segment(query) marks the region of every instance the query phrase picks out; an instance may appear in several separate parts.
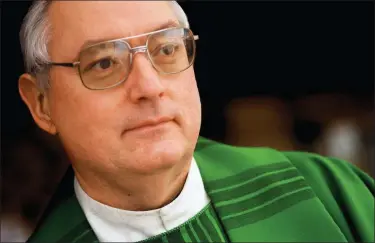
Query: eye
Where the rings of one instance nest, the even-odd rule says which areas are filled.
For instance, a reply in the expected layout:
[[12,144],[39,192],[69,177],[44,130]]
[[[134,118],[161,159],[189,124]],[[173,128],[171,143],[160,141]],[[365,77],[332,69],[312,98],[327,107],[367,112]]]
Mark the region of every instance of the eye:
[[92,68],[105,70],[111,67],[112,64],[113,66],[113,60],[112,60],[108,58],[104,58],[106,59],[102,59],[95,63],[92,67]]
[[173,45],[169,45],[165,46],[160,50],[162,54],[166,55],[170,55],[174,53],[175,49],[175,46]]
[[99,71],[105,71],[109,69],[114,66],[118,62],[114,59],[109,57],[106,57],[92,63],[86,68],[85,67],[85,71],[94,71],[92,70]]
[[156,49],[153,53],[153,55],[157,55],[172,56],[174,55],[178,48],[178,45],[174,43],[170,43],[162,45],[157,48]]

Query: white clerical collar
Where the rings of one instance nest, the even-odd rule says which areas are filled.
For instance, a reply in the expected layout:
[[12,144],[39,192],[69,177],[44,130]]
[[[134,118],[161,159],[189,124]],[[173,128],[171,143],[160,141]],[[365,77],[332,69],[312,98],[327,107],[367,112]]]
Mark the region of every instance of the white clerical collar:
[[188,176],[184,186],[178,197],[170,203],[162,208],[148,211],[129,211],[111,207],[101,203],[93,199],[84,192],[75,178],[74,185],[76,196],[87,218],[90,225],[93,229],[99,240],[103,242],[132,242],[144,240],[148,238],[168,231],[180,225],[196,215],[199,212],[210,202],[210,200],[204,188],[203,181],[196,163],[193,157]]

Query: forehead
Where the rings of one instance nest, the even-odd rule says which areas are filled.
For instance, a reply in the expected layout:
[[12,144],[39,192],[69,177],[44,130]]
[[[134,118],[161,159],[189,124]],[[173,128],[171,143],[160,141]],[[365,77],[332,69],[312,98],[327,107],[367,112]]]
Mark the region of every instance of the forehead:
[[51,23],[51,37],[49,45],[49,51],[52,59],[56,58],[61,59],[55,61],[66,61],[75,57],[83,45],[89,40],[106,40],[125,37],[149,32],[154,30],[166,23],[177,20],[168,2],[164,1],[54,1],[51,5],[48,12],[48,17]]

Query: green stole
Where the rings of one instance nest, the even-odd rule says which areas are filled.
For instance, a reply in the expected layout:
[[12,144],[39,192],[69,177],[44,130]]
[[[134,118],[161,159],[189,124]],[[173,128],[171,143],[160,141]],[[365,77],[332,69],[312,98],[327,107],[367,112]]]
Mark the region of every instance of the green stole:
[[[328,166],[333,166],[319,156],[294,153],[288,154],[265,148],[248,148],[234,147],[214,142],[200,137],[194,155],[205,185],[206,190],[212,202],[210,211],[211,219],[215,218],[215,222],[225,234],[225,241],[236,242],[334,242],[373,241],[374,223],[373,217],[368,217],[369,213],[374,214],[374,207],[367,201],[374,198],[374,185],[372,180],[360,173],[361,178],[351,171],[344,171],[351,166],[340,163],[345,167],[341,173],[338,169],[331,173]],[[71,172],[62,184],[67,183],[59,188],[43,219],[28,242],[99,242],[88,222],[74,194],[73,185],[73,176]],[[338,182],[334,186],[330,186],[332,177],[335,172],[338,177],[357,181],[358,187],[348,189],[352,195],[348,196],[343,195],[347,189]],[[361,202],[351,199],[351,196],[360,197]],[[186,237],[181,237],[181,242],[185,241]],[[336,194],[343,198],[335,198]],[[165,236],[162,241],[168,241]]]

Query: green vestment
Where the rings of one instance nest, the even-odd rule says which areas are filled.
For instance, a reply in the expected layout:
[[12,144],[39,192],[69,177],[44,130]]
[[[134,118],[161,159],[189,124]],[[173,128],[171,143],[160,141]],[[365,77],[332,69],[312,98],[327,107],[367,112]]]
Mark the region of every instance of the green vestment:
[[[375,186],[372,178],[351,164],[341,160],[302,152],[282,152],[267,148],[257,148],[235,147],[200,138],[195,151],[194,156],[202,176],[205,188],[211,200],[210,204],[194,217],[178,227],[169,231],[146,240],[143,242],[374,242],[374,204]],[[39,225],[28,242],[99,242],[88,222],[75,196],[73,186],[73,174],[70,168]]]

